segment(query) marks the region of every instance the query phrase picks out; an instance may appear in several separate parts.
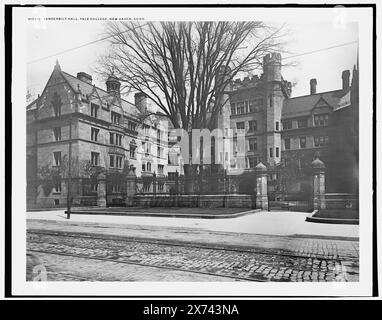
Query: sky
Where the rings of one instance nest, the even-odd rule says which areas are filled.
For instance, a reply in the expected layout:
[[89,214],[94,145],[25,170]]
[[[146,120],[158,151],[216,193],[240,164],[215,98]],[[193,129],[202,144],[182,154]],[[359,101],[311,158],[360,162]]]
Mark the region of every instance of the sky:
[[[358,27],[356,23],[347,23],[339,25],[330,22],[308,23],[290,22],[286,24],[288,31],[286,50],[289,52],[283,54],[283,66],[282,74],[285,80],[293,82],[292,97],[310,94],[309,80],[313,78],[317,78],[317,92],[321,92],[340,89],[342,85],[341,75],[343,70],[352,70],[357,58],[357,44],[355,43],[341,47],[329,49],[310,54],[305,53],[351,42],[358,40]],[[81,71],[93,75],[93,83],[105,89],[104,79],[100,79],[95,75],[94,70],[98,57],[107,51],[108,41],[103,41],[88,45],[38,61],[32,61],[73,48],[104,37],[104,21],[94,21],[52,21],[46,22],[45,28],[36,28],[32,22],[28,22],[27,39],[27,86],[29,91],[36,96],[41,93],[54,67],[57,58],[62,70],[73,75]],[[132,101],[132,96],[127,96],[128,101]],[[287,57],[304,54],[294,58]]]

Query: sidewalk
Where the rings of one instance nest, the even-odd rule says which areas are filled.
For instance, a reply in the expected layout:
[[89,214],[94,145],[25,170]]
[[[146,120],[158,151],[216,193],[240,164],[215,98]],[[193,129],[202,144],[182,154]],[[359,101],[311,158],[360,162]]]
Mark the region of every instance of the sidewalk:
[[312,223],[305,221],[306,217],[311,215],[311,213],[292,212],[258,212],[234,218],[222,219],[207,219],[152,217],[93,215],[79,214],[81,215],[72,214],[70,220],[67,220],[63,209],[59,211],[29,212],[25,214],[28,220],[51,220],[71,224],[74,222],[81,222],[102,225],[112,224],[121,226],[126,225],[168,227],[194,229],[209,231],[250,234],[256,234],[290,236],[296,235],[310,237],[324,237],[335,238],[339,237],[352,238],[358,238],[359,234],[359,229],[357,225],[341,225]]

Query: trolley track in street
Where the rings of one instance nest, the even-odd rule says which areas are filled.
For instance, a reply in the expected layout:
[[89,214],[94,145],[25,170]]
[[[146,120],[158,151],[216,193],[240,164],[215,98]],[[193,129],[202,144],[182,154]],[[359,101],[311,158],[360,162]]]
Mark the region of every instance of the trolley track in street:
[[108,236],[104,237],[98,234],[90,236],[79,233],[57,232],[51,232],[35,230],[27,230],[27,251],[32,253],[47,254],[77,258],[111,262],[115,263],[207,275],[245,281],[256,281],[260,282],[269,281],[291,281],[291,271],[284,276],[277,277],[287,270],[299,269],[299,274],[304,274],[306,281],[312,278],[315,271],[321,281],[332,281],[336,276],[336,268],[341,264],[341,260],[337,258],[314,257],[276,251],[241,248],[229,248],[221,246],[192,244],[179,242],[176,243],[164,240],[154,240],[124,237],[111,238]]

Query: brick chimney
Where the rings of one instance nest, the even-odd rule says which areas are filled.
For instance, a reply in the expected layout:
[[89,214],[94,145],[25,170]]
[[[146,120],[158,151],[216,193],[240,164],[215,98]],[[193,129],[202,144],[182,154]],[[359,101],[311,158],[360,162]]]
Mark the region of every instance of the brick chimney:
[[346,92],[349,90],[350,84],[349,86],[350,80],[349,82],[350,76],[350,71],[348,70],[344,70],[342,73],[342,89],[345,93]]
[[89,84],[92,84],[92,76],[84,72],[79,72],[78,71],[77,76],[78,79],[83,81]]
[[314,77],[314,79],[311,79],[310,82],[310,94],[313,95],[311,94],[316,94],[316,91],[317,81]]

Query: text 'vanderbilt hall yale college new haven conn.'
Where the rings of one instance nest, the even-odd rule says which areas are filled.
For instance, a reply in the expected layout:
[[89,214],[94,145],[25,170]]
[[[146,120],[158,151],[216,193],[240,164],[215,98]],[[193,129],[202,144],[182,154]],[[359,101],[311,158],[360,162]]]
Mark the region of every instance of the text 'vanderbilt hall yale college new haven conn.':
[[[90,204],[98,190],[97,170],[107,177],[114,176],[111,182],[106,184],[107,202],[122,203],[127,181],[122,177],[130,174],[142,178],[143,183],[139,188],[140,193],[152,193],[153,185],[144,183],[144,177],[164,177],[156,185],[156,193],[171,193],[176,175],[182,176],[184,172],[179,150],[169,138],[169,130],[160,124],[166,120],[164,116],[158,113],[142,120],[141,114],[153,108],[144,94],[136,94],[134,103],[127,102],[120,95],[120,82],[112,75],[106,81],[106,90],[96,87],[88,73],[80,72],[75,76],[64,72],[57,61],[54,69],[41,95],[27,107],[27,202],[30,207],[65,206],[67,201],[68,153],[71,144],[71,168],[73,204]],[[317,79],[310,79],[310,92],[303,96],[291,98],[292,84],[282,78],[281,54],[272,52],[263,58],[263,74],[234,80],[227,86],[225,95],[230,99],[222,108],[217,123],[234,147],[237,133],[245,134],[244,156],[231,158],[225,166],[227,176],[239,175],[244,177],[255,170],[256,165],[261,162],[267,167],[269,180],[267,193],[288,192],[309,192],[311,178],[310,167],[316,154],[324,162],[327,170],[326,189],[330,192],[357,192],[358,132],[358,66],[354,66],[352,73],[348,70],[342,71],[342,87],[328,92],[317,92]],[[254,193],[253,186],[247,184],[230,190],[231,193]]]

